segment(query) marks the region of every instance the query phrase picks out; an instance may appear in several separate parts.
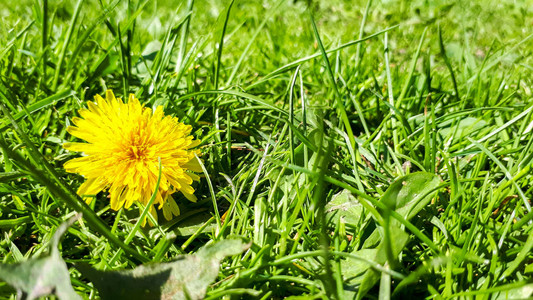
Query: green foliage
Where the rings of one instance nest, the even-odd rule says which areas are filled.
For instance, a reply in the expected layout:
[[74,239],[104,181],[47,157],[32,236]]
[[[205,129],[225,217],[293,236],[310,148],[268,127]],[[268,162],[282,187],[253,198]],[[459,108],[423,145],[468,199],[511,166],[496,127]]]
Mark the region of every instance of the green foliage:
[[139,266],[132,270],[122,271],[100,271],[85,265],[77,265],[76,268],[85,276],[93,282],[102,299],[204,299],[207,287],[217,278],[220,261],[227,256],[238,255],[249,247],[240,240],[234,240],[228,239],[200,248],[196,254],[179,257],[174,262],[144,265]]
[[[423,208],[427,206],[432,198],[431,195],[435,193],[437,188],[441,182],[438,176],[432,173],[416,172],[399,178],[394,181],[380,198],[380,202],[384,204],[388,210],[396,212],[408,220],[418,214]],[[387,215],[386,210],[383,215]]]
[[[195,255],[186,255],[177,258],[175,262],[142,265],[132,270],[122,271],[100,271],[84,264],[75,265],[77,269],[94,284],[102,299],[203,299],[209,284],[217,278],[220,261],[227,256],[238,255],[249,247],[242,240],[228,239],[201,248]],[[72,222],[60,224],[52,238],[49,255],[14,264],[0,264],[0,278],[18,290],[17,294],[26,299],[33,299],[51,294],[55,294],[59,299],[82,299],[75,292],[71,285],[68,269],[57,248],[60,239]]]
[[[42,270],[27,263],[53,263],[79,296],[92,299],[106,297],[86,271],[124,278],[137,272],[158,276],[151,266],[164,266],[172,274],[174,262],[188,263],[192,258],[216,262],[217,266],[205,272],[207,280],[188,282],[203,285],[195,291],[209,299],[269,298],[316,299],[374,298],[497,299],[531,297],[533,233],[531,203],[533,196],[533,119],[532,92],[533,10],[527,1],[283,1],[234,1],[98,0],[76,1],[20,0],[0,3],[0,151],[0,261],[5,266]],[[165,112],[192,126],[200,144],[206,174],[195,186],[198,203],[175,196],[182,215],[153,227],[139,227],[138,211],[111,211],[106,193],[100,193],[89,206],[74,193],[84,178],[65,172],[61,165],[75,155],[60,146],[73,138],[65,130],[79,109],[109,88],[124,99],[132,92],[148,107],[163,105]],[[208,246],[223,245],[236,236],[253,242],[246,252],[230,251],[226,259],[203,256]],[[78,211],[84,218],[69,228],[54,259],[45,255],[54,230]],[[0,282],[0,297],[14,297],[14,292]],[[13,285],[30,294],[33,282]],[[166,280],[148,288],[159,293]],[[74,266],[90,265],[83,275]]]
[[24,299],[34,299],[51,294],[55,294],[60,299],[82,299],[74,290],[71,285],[69,272],[66,264],[61,257],[57,247],[60,239],[75,218],[71,222],[62,224],[58,227],[51,240],[48,254],[40,258],[34,258],[27,261],[13,264],[0,264],[0,279],[4,280],[13,287],[17,289],[17,294]]
[[[381,265],[385,265],[394,266],[398,264],[397,258],[409,241],[409,235],[401,227],[399,222],[390,217],[391,212],[393,211],[407,220],[409,220],[418,214],[430,202],[440,183],[440,179],[434,174],[422,172],[417,172],[399,178],[393,182],[381,197],[380,202],[384,204],[385,208],[382,213],[384,217],[383,223],[383,227],[376,229],[365,242],[365,244],[375,239],[371,235],[379,235],[380,242],[376,247],[375,255],[372,260]],[[390,276],[385,273],[380,273],[375,270],[371,269],[366,271],[358,290],[357,299],[362,299],[369,290],[376,284],[380,277],[382,278],[381,285],[390,285]],[[386,295],[382,295],[380,290],[380,297],[390,297],[390,290]],[[363,249],[355,252],[356,256],[361,251],[367,250],[363,244]],[[349,272],[354,274],[353,267]],[[357,274],[362,271],[354,270]]]

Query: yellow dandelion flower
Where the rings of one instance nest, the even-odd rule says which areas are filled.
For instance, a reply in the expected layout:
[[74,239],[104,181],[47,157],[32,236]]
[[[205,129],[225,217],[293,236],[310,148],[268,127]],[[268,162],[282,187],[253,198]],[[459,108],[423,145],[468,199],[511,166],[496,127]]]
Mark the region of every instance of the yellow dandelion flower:
[[83,175],[86,180],[76,192],[90,202],[93,196],[102,191],[109,190],[111,209],[118,210],[123,207],[128,208],[136,201],[147,205],[156,188],[159,175],[159,159],[161,163],[161,174],[160,183],[153,206],[149,208],[152,215],[157,216],[154,206],[158,204],[158,208],[163,210],[164,217],[168,220],[179,213],[179,208],[171,195],[179,190],[189,201],[197,201],[191,186],[193,180],[199,180],[199,176],[193,173],[203,171],[195,155],[199,151],[190,149],[200,144],[190,134],[192,127],[179,122],[175,117],[165,116],[161,106],[152,112],[151,108],[143,107],[134,95],[130,94],[127,104],[115,97],[112,91],[108,89],[105,99],[99,95],[95,96],[95,102],[88,102],[88,109],[79,110],[80,118],[76,117],[71,120],[76,126],[68,126],[67,131],[72,135],[86,141],[88,143],[66,143],[62,146],[71,151],[83,152],[83,156],[68,161],[63,165],[66,171]]

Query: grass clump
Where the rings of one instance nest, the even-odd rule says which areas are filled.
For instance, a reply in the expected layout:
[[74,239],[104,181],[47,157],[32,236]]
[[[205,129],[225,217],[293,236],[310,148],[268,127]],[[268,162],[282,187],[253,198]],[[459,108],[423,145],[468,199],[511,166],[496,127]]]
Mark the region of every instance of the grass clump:
[[[188,1],[178,5],[171,1],[93,1],[61,2],[21,0],[0,5],[0,107],[2,111],[0,198],[1,263],[17,263],[45,253],[55,228],[78,212],[83,212],[82,220],[68,229],[59,249],[69,268],[72,284],[78,294],[97,299],[99,291],[72,265],[85,263],[102,270],[132,269],[144,262],[170,262],[180,255],[196,253],[203,245],[237,237],[250,242],[249,250],[222,261],[217,281],[208,288],[206,298],[309,299],[389,298],[394,297],[513,299],[531,297],[532,278],[532,151],[531,58],[531,9],[526,3],[491,1],[449,2],[441,1],[371,1],[355,4],[342,1],[214,2]],[[175,195],[181,215],[152,227],[136,227],[138,213],[128,210],[112,211],[103,192],[87,207],[75,193],[84,178],[64,171],[63,164],[77,155],[64,150],[61,144],[75,139],[65,131],[80,108],[109,88],[124,99],[133,92],[146,107],[163,106],[165,113],[193,126],[193,135],[200,140],[204,172],[196,186],[197,203]],[[1,297],[14,297],[14,291],[2,282]]]

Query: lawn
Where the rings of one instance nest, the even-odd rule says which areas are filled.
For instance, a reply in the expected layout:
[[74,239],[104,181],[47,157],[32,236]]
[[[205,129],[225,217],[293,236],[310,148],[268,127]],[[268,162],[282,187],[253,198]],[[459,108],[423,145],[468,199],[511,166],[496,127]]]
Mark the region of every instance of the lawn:
[[[533,179],[531,168],[533,161],[533,8],[527,1],[317,0],[246,1],[84,0],[70,1],[22,0],[0,2],[0,299],[48,297],[64,299],[401,299],[527,299],[533,296]],[[136,164],[124,169],[120,148],[112,148],[127,139],[124,132],[136,132],[135,141],[157,137],[160,147],[151,152],[129,144],[123,148]],[[108,180],[95,189],[91,177]],[[110,105],[116,102],[108,90],[128,104]],[[116,192],[115,185],[130,188],[132,192]],[[139,98],[138,117],[133,117],[135,99]],[[83,168],[72,165],[97,157]],[[97,141],[91,149],[85,143],[89,138]]]

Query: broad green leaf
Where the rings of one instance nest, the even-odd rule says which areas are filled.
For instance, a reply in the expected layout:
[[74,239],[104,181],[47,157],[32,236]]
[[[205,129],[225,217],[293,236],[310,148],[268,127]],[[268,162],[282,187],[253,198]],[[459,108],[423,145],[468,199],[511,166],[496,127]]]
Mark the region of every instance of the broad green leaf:
[[341,220],[348,225],[355,227],[359,223],[363,209],[361,204],[357,200],[353,194],[347,190],[343,190],[337,194],[332,197],[332,200],[327,203],[325,208],[326,212],[326,218],[335,224]]
[[482,129],[487,128],[488,123],[485,120],[471,117],[467,117],[460,120],[457,124],[452,126],[453,123],[452,120],[440,123],[438,127],[442,128],[438,131],[441,136],[446,139],[450,137],[453,133],[455,139],[460,139],[465,137]]
[[250,246],[241,240],[223,240],[215,244],[203,247],[195,254],[182,256],[174,262],[142,265],[132,270],[118,271],[103,271],[97,270],[87,265],[77,265],[76,268],[93,283],[102,299],[203,299],[206,293],[207,288],[216,278],[218,274],[220,261],[225,257],[240,254]]
[[[361,284],[363,277],[364,272],[368,270],[371,266],[367,263],[361,260],[349,259],[349,258],[341,261],[341,267],[343,276],[346,283],[350,286],[355,286]],[[374,260],[377,254],[378,249],[362,249],[352,253],[356,255],[369,260]]]
[[393,182],[383,195],[380,200],[383,203],[391,210],[394,210],[408,220],[417,214],[430,202],[431,198],[429,195],[440,185],[440,180],[438,176],[434,174],[423,172],[417,172],[401,177],[394,182]]
[[[440,183],[439,177],[434,174],[423,172],[417,172],[399,178],[393,182],[382,196],[380,201],[385,204],[390,211],[394,211],[398,213],[408,220],[418,214],[430,201],[436,189]],[[390,216],[389,211],[385,210],[383,213],[388,231],[388,236],[383,236],[382,232],[383,228],[378,228],[373,232],[371,236],[381,236],[381,241],[377,248],[376,255],[374,261],[382,265],[387,262],[394,267],[394,261],[389,261],[389,255],[395,261],[409,241],[409,235],[400,227],[398,222],[394,221]],[[357,299],[362,299],[369,290],[374,287],[382,275],[374,269],[369,269],[365,274],[360,286]]]
[[144,49],[142,53],[142,58],[139,62],[135,67],[136,74],[142,78],[150,76],[150,72],[154,61],[156,58],[158,53],[162,48],[162,43],[157,40],[153,40],[155,41],[148,42]]
[[16,289],[18,294],[25,299],[34,299],[52,294],[54,294],[60,299],[82,299],[76,293],[71,285],[69,272],[65,262],[61,258],[57,246],[61,237],[70,225],[78,217],[74,217],[73,219],[60,225],[56,231],[51,241],[50,254],[45,257],[31,259],[25,262],[13,264],[0,264],[0,278]]
[[382,240],[382,235],[379,231],[374,229],[370,235],[365,239],[363,244],[361,248],[364,249],[368,249],[375,248],[379,245]]
[[[390,230],[391,240],[391,252],[394,257],[398,257],[403,249],[407,244],[409,240],[409,235],[404,231],[397,226],[391,226]],[[368,269],[366,272],[359,288],[359,291],[357,299],[362,299],[369,290],[379,281],[381,277],[381,273],[373,269]],[[377,264],[384,265],[388,261],[386,245],[387,244],[382,241],[378,247],[376,253],[374,260]]]
[[[32,113],[38,111],[51,105],[61,100],[71,96],[75,94],[75,92],[71,90],[63,90],[51,96],[36,102],[26,107],[26,110],[17,113],[13,115],[13,119],[17,121],[22,118],[27,116],[27,113]],[[4,130],[9,124],[9,120],[2,119],[2,124],[0,124],[0,130]]]
[[497,292],[492,295],[491,299],[497,300],[518,299],[532,299],[533,295],[533,284],[531,283],[520,287],[510,288],[509,290],[501,291]]
[[4,182],[9,183],[16,179],[21,178],[26,176],[28,175],[24,173],[19,171],[14,171],[10,172],[4,172],[0,173],[0,182]]

